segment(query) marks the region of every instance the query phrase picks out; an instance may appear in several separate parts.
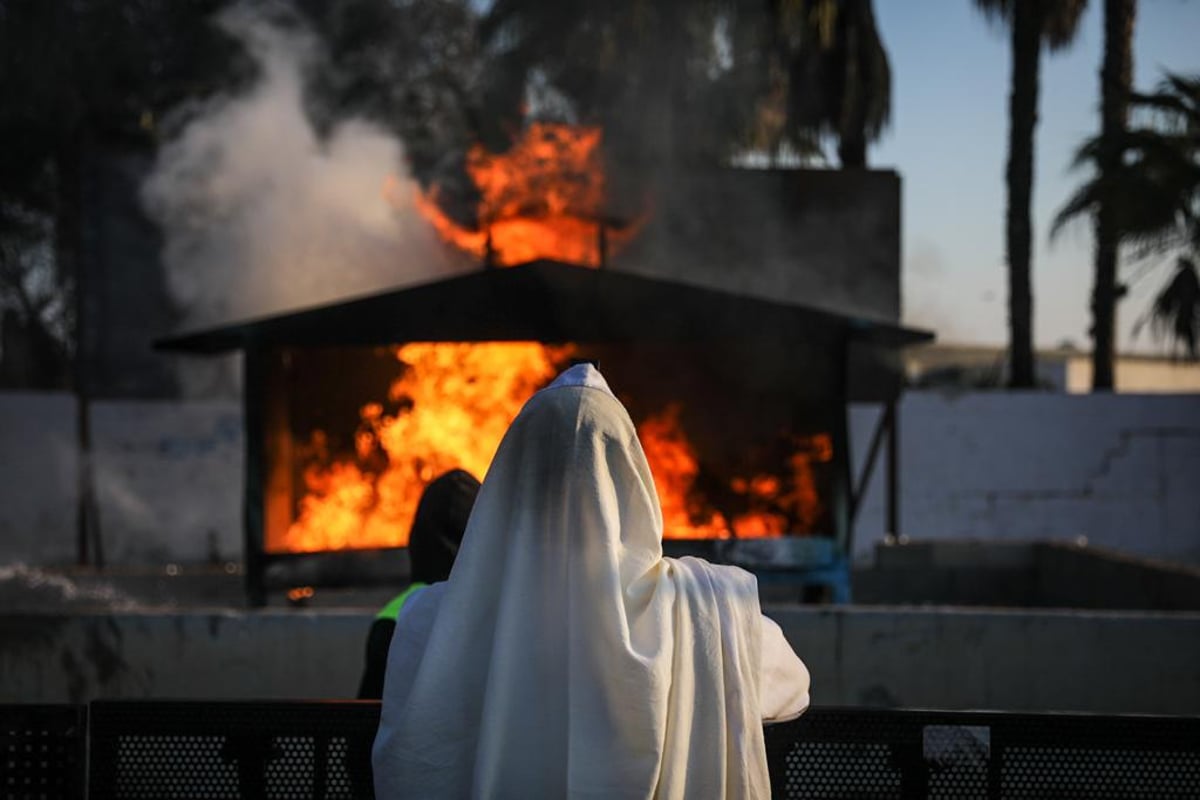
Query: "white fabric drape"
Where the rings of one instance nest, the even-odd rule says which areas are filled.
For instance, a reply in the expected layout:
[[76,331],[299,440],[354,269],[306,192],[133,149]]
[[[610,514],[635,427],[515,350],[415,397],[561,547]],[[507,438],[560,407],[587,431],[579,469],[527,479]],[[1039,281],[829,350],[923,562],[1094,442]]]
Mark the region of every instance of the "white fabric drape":
[[[760,690],[763,632],[755,579],[744,571],[691,559],[662,558],[662,516],[646,460],[629,417],[593,366],[580,364],[530,400],[505,435],[481,489],[450,579],[412,598],[393,641],[384,691],[382,718],[373,756],[378,798],[733,798],[770,796],[763,741]],[[787,647],[803,676],[787,690],[807,704],[807,672]]]

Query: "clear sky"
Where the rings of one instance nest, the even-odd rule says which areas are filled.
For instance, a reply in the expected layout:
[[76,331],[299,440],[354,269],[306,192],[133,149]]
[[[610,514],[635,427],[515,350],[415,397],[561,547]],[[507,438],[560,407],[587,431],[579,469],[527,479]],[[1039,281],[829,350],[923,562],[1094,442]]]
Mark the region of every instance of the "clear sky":
[[[1005,169],[1008,131],[1007,109],[1011,68],[1007,33],[981,15],[970,0],[874,0],[877,22],[891,61],[893,76],[893,125],[868,155],[872,166],[898,169],[903,183],[904,305],[907,322],[934,328],[942,342],[1006,343],[1007,292],[1004,258]],[[1103,0],[1091,0],[1076,40],[1069,50],[1043,54],[1034,193],[1034,264],[1035,337],[1039,346],[1053,346],[1067,339],[1090,348],[1088,300],[1092,285],[1092,240],[1089,222],[1082,221],[1064,231],[1052,244],[1047,237],[1053,215],[1085,174],[1067,172],[1076,144],[1099,128],[1099,72],[1103,42]],[[1135,86],[1146,89],[1158,82],[1163,69],[1200,73],[1200,0],[1142,0],[1138,3],[1134,47]],[[1128,349],[1132,323],[1169,272],[1169,264],[1158,267],[1133,285],[1118,314],[1119,342]],[[1152,348],[1144,331],[1135,349]]]

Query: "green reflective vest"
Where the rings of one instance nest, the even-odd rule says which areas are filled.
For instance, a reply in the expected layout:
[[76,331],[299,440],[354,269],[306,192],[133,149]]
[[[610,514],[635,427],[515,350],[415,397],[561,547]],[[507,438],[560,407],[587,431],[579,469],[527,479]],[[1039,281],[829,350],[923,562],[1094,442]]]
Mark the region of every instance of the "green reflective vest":
[[404,604],[414,592],[427,586],[427,584],[420,582],[415,582],[410,585],[400,594],[387,603],[376,615],[377,620],[387,619],[395,622]]

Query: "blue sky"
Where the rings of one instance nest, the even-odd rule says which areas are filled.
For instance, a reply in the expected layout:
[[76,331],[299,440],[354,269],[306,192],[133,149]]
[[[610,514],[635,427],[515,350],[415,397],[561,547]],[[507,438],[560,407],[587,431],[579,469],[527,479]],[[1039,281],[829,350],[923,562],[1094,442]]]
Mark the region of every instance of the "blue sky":
[[[1006,340],[1006,283],[1004,259],[1004,170],[1007,154],[1007,106],[1011,66],[1007,33],[984,18],[969,0],[875,0],[875,12],[893,70],[893,124],[868,155],[873,166],[898,169],[903,181],[904,302],[906,322],[935,328],[941,341],[1003,344]],[[1049,347],[1068,339],[1086,349],[1092,272],[1090,224],[1082,221],[1049,243],[1049,221],[1083,175],[1067,172],[1076,144],[1098,129],[1099,69],[1102,53],[1102,0],[1091,1],[1072,49],[1043,56],[1039,125],[1036,132],[1034,292],[1036,342]],[[1143,0],[1138,4],[1134,50],[1135,85],[1147,89],[1157,82],[1163,69],[1200,73],[1200,0]],[[1118,315],[1119,342],[1130,349],[1130,327],[1170,268],[1165,264],[1134,284]],[[1145,332],[1135,344],[1138,350],[1154,349]]]

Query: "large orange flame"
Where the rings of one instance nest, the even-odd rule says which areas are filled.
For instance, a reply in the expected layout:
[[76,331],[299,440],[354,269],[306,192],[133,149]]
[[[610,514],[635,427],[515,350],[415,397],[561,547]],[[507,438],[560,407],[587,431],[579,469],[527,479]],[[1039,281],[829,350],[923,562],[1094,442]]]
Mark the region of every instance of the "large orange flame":
[[[395,355],[404,368],[390,388],[390,400],[402,409],[394,415],[385,414],[380,403],[368,403],[361,408],[355,459],[334,459],[319,445],[308,450],[316,455],[305,471],[305,495],[301,498],[298,516],[286,531],[282,541],[270,543],[272,549],[301,552],[405,545],[423,487],[443,472],[460,467],[482,478],[508,425],[532,393],[552,379],[569,350],[532,343],[433,344],[419,343],[398,347]],[[382,469],[371,470],[367,465],[383,463]]]
[[647,418],[637,429],[655,479],[663,514],[665,538],[776,538],[791,532],[812,532],[817,525],[822,509],[812,463],[831,461],[832,441],[828,434],[794,438],[795,449],[787,461],[791,472],[786,482],[778,476],[766,474],[732,478],[729,488],[747,510],[728,518],[694,490],[700,467],[693,448],[680,426],[681,406],[672,403],[660,414]]
[[[446,241],[497,266],[510,266],[543,257],[591,267],[599,266],[604,259],[603,247],[615,253],[633,237],[639,224],[613,227],[605,222],[606,182],[600,151],[602,135],[599,128],[547,123],[532,123],[507,153],[493,154],[477,143],[467,152],[466,169],[480,195],[477,228],[466,227],[449,217],[440,207],[443,191],[436,184],[416,198],[416,207]],[[389,184],[388,191],[395,191],[395,184]]]
[[[395,350],[402,372],[391,385],[388,399],[399,411],[389,415],[378,401],[362,405],[354,454],[331,454],[324,434],[317,431],[303,449],[309,460],[304,472],[304,488],[295,519],[279,539],[267,543],[271,551],[305,552],[405,545],[420,495],[431,480],[447,470],[460,467],[483,479],[502,436],[526,400],[557,373],[576,350],[571,347],[522,343],[424,343],[403,345]],[[672,404],[637,425],[662,507],[665,538],[773,537],[814,531],[823,510],[812,465],[832,459],[831,439],[825,434],[795,439],[786,475],[756,474],[732,478],[727,493],[739,499],[740,513],[724,514],[698,491],[699,461],[681,423],[681,405]]]
[[672,404],[659,414],[646,418],[638,428],[638,434],[653,475],[662,510],[665,535],[671,538],[728,538],[731,530],[724,516],[700,502],[693,491],[700,469],[694,450],[679,424],[680,405]]

